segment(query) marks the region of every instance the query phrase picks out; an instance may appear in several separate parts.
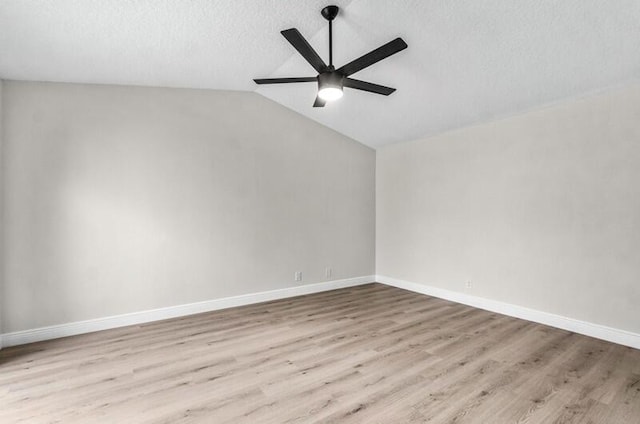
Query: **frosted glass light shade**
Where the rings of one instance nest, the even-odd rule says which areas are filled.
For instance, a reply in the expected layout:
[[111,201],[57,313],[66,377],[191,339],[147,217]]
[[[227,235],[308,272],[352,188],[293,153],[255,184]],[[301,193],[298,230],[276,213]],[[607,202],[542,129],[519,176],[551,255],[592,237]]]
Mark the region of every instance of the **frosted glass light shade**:
[[335,87],[324,87],[318,91],[318,96],[322,99],[326,101],[331,101],[336,100],[342,97],[343,96],[343,92],[341,88]]

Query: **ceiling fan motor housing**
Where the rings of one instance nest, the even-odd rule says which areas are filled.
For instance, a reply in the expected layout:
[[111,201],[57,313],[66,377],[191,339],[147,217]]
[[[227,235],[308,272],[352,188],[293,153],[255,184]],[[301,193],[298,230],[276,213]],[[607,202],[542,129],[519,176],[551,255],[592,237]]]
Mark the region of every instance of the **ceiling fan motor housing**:
[[334,71],[329,71],[327,72],[323,72],[318,75],[318,88],[320,89],[329,87],[333,87],[337,88],[342,89],[344,84],[344,76],[338,72]]

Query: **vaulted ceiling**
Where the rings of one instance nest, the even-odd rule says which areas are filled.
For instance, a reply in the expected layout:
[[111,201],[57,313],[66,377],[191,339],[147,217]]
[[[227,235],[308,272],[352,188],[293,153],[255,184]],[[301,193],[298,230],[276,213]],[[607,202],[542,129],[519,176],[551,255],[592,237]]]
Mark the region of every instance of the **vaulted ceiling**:
[[[360,0],[332,2],[328,0],[195,0],[187,1],[165,0],[4,0],[0,2],[0,75],[2,79],[160,86],[255,91],[321,123],[372,147],[409,140],[517,113],[640,78],[640,0],[456,0]],[[341,65],[400,35],[410,48],[353,76],[357,78],[397,88],[397,92],[388,97],[347,89],[343,98],[323,108],[311,108],[317,87],[312,83],[256,87],[251,78],[282,76],[315,76],[314,71],[280,35],[280,30],[296,26],[324,59],[328,56],[327,24],[318,11],[331,2],[342,7],[334,26],[334,63]]]

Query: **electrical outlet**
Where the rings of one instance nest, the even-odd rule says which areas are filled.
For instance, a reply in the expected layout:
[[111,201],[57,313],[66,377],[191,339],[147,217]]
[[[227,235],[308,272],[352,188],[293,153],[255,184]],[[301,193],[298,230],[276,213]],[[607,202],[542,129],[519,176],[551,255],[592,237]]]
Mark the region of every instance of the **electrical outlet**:
[[300,271],[296,271],[294,275],[295,281],[302,281],[302,272]]
[[469,279],[465,284],[466,288],[472,288],[473,286],[472,282]]
[[325,276],[326,278],[330,278],[332,275],[332,269],[330,268],[326,268],[325,271]]

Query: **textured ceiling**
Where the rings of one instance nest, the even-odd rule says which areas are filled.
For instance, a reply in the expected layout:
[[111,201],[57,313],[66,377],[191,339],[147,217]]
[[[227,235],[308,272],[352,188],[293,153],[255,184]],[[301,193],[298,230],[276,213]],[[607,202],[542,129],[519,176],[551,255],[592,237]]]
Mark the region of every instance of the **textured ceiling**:
[[368,145],[375,146],[413,139],[516,113],[640,78],[640,1],[636,0],[457,0],[409,0],[403,1],[361,0],[332,2],[343,8],[334,26],[334,62],[339,66],[396,37],[403,37],[410,48],[353,76],[399,89],[388,97],[346,89],[344,98],[323,108],[311,108],[316,88],[314,83],[256,87],[251,78],[277,76],[314,76],[313,69],[294,52],[278,31],[296,26],[326,60],[328,48],[326,23],[318,11],[330,1],[300,0],[259,1],[251,0],[110,0],[1,0],[0,5],[0,79],[126,84],[242,90],[253,90]]

